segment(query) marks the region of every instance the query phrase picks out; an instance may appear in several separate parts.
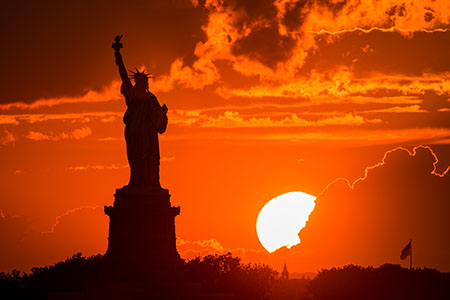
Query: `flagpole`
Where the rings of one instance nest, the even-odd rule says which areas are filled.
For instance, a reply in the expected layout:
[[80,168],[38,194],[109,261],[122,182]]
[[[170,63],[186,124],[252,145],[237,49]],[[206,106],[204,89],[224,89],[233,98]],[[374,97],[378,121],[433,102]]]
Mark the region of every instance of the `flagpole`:
[[412,247],[412,239],[410,240],[411,246],[410,261],[410,270],[412,270],[412,258],[413,254]]

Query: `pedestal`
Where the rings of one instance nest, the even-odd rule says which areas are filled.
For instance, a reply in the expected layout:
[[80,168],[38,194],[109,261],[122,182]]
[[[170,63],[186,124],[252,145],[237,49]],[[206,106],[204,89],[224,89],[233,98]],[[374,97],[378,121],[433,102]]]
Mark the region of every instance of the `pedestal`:
[[183,262],[176,249],[175,218],[180,212],[180,207],[172,207],[170,201],[170,195],[167,190],[159,189],[139,189],[126,186],[116,190],[114,206],[105,206],[105,214],[109,216],[110,220],[108,248],[104,258],[104,265],[102,275],[104,281],[115,281],[143,283],[172,282],[182,280],[182,270]]
[[49,299],[56,300],[71,300],[75,299],[92,300],[121,300],[126,299],[145,300],[149,299],[172,300],[201,300],[229,300],[234,299],[234,295],[223,293],[205,293],[200,283],[186,281],[183,275],[183,261],[176,250],[175,218],[180,212],[180,207],[172,207],[170,201],[170,195],[167,190],[157,189],[139,189],[127,187],[116,190],[114,206],[105,206],[105,214],[109,216],[110,222],[107,252],[105,254],[100,282],[85,282],[82,291],[74,292],[57,292],[49,294]]

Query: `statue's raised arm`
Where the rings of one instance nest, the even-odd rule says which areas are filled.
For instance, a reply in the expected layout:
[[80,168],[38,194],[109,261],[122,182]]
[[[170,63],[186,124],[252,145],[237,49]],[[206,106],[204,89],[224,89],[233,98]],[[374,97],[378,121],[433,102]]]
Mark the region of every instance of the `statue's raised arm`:
[[122,37],[122,35],[117,35],[114,39],[114,44],[113,42],[112,47],[115,51],[114,50],[115,58],[115,62],[118,67],[120,76],[121,76],[122,82],[122,86],[131,86],[131,82],[129,78],[128,79],[128,74],[124,65],[123,59],[120,52],[120,49],[123,48],[123,44],[120,41]]

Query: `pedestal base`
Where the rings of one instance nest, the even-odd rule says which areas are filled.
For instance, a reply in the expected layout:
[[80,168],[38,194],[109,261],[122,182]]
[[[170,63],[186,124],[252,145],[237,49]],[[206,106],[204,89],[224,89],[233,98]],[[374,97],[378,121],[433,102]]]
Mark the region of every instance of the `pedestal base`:
[[172,207],[170,201],[170,195],[167,190],[159,189],[140,189],[127,186],[116,190],[114,206],[105,206],[105,212],[110,218],[108,249],[105,255],[102,276],[103,281],[121,281],[133,283],[168,282],[181,281],[183,261],[178,254],[176,247],[175,224],[175,216],[180,213],[180,207]]

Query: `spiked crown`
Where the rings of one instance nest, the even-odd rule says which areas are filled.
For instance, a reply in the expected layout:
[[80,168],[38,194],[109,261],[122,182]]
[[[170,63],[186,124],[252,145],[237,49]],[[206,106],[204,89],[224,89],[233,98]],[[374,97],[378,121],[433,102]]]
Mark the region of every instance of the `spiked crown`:
[[150,74],[152,73],[145,73],[145,71],[144,69],[141,73],[136,67],[136,72],[129,70],[131,72],[131,76],[130,74],[129,77],[135,80],[137,79],[141,79],[146,78],[144,79],[153,78],[155,77]]

